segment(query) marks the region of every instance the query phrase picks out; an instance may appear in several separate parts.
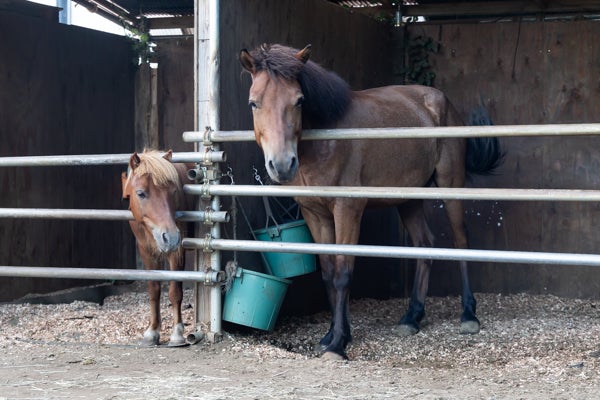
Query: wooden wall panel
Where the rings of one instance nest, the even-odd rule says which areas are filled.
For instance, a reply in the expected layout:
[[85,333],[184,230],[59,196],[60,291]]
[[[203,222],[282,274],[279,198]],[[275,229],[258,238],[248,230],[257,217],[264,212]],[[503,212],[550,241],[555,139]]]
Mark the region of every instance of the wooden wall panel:
[[[15,14],[5,10],[0,13],[0,51],[2,58],[0,70],[0,156],[111,153],[125,153],[133,150],[133,84],[134,66],[129,42],[123,38],[76,27],[60,25],[56,22]],[[134,267],[133,236],[124,222],[108,222],[17,220],[0,219],[0,264],[72,267]],[[101,208],[117,209],[125,207],[120,198],[120,173],[124,167],[86,167],[18,168],[0,169],[0,207]],[[60,280],[0,278],[0,301],[12,299],[29,293],[47,292],[86,282]]]
[[[441,44],[441,52],[430,56],[436,76],[435,85],[446,93],[467,121],[474,110],[481,104],[487,109],[494,124],[532,124],[600,122],[600,51],[596,45],[600,27],[591,21],[571,21],[567,22],[519,22],[487,24],[412,25],[408,27],[409,34],[429,36]],[[599,205],[592,203],[536,202],[467,202],[467,220],[472,248],[541,251],[597,253],[600,244],[597,233]],[[475,178],[471,185],[483,187],[596,189],[600,186],[600,156],[597,151],[600,141],[598,137],[501,138],[506,154],[505,162],[496,176]],[[472,273],[475,291],[553,293],[561,295],[597,298],[600,294],[597,268],[577,266],[557,266],[503,265],[485,263],[473,264]],[[446,283],[458,271],[441,266],[448,273],[432,274],[432,293],[460,293]],[[446,232],[443,224],[436,223],[437,232]],[[436,221],[438,214],[432,212],[429,219]]]

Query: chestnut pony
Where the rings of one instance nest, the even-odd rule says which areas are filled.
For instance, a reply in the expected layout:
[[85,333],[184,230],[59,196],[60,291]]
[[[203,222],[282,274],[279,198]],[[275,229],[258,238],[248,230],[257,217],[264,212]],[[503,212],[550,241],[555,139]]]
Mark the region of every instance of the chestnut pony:
[[[135,219],[129,223],[136,238],[139,253],[146,269],[161,269],[167,263],[171,270],[184,270],[184,251],[181,246],[183,226],[175,222],[175,211],[186,206],[182,186],[188,168],[183,164],[171,164],[172,153],[170,150],[163,155],[157,151],[145,151],[139,154],[135,152],[130,158],[128,172],[122,174],[123,198],[129,198],[129,207]],[[150,324],[143,336],[142,344],[150,346],[159,344],[161,323],[160,304],[161,282],[149,281],[148,286],[150,309]],[[169,297],[173,310],[173,330],[168,345],[173,346],[185,345],[184,330],[181,313],[181,306],[183,294],[182,283],[172,281],[169,285]]]
[[[433,88],[420,86],[389,86],[360,91],[351,91],[348,84],[335,74],[310,61],[310,45],[301,50],[278,45],[263,45],[250,52],[244,49],[240,53],[240,62],[253,79],[249,94],[249,104],[252,110],[256,140],[264,154],[266,168],[272,180],[282,184],[324,186],[373,186],[408,187],[435,185],[442,187],[464,187],[467,173],[489,173],[502,160],[497,138],[464,139],[460,138],[432,138],[414,139],[301,141],[302,128],[329,128],[425,127],[462,125],[459,115],[442,92]],[[301,197],[296,199],[315,241],[319,243],[354,244],[358,242],[362,214],[366,206],[397,206],[402,220],[415,246],[433,246],[433,237],[424,218],[423,201],[377,200],[354,198],[319,198]],[[355,257],[340,255],[320,255],[319,259],[332,313],[330,329],[320,342],[326,358],[346,358],[345,349],[351,338],[349,315],[349,293]],[[413,334],[419,331],[424,312],[424,303],[427,292],[431,260],[417,260],[416,276],[408,309],[396,328],[400,334]],[[476,315],[476,303],[469,285],[467,265],[464,261],[460,263],[462,282],[462,311],[460,332],[477,334],[480,325]],[[445,206],[453,233],[455,248],[467,248],[467,237],[463,220],[464,215],[462,201],[446,199]]]

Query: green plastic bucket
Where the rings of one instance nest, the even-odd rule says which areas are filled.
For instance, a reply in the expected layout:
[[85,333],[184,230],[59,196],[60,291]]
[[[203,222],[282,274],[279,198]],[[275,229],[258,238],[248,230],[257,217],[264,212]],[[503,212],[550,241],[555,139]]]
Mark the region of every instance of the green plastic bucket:
[[223,308],[223,320],[267,331],[273,330],[288,287],[291,281],[273,276],[249,270],[238,268],[230,290],[226,292]]
[[[307,274],[316,270],[316,258],[314,254],[286,253],[273,253],[265,252],[263,261],[266,261],[265,269],[273,275],[282,278],[287,278]],[[255,230],[254,234],[257,240],[263,241],[282,242],[313,243],[313,240],[309,230],[304,220],[300,220],[275,226],[271,226],[264,229]]]

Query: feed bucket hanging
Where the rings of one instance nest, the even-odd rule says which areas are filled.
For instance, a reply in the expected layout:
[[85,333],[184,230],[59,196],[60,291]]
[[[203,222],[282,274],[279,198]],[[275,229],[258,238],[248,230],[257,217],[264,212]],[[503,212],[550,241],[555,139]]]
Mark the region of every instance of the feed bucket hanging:
[[223,308],[223,320],[254,328],[271,331],[274,327],[288,287],[291,281],[246,269],[238,268],[231,287],[226,293]]
[[[273,253],[265,252],[263,261],[266,262],[265,269],[275,276],[282,278],[287,278],[307,274],[316,270],[316,258],[314,254],[286,253]],[[276,242],[285,242],[312,243],[313,239],[304,219],[253,231],[256,240]]]

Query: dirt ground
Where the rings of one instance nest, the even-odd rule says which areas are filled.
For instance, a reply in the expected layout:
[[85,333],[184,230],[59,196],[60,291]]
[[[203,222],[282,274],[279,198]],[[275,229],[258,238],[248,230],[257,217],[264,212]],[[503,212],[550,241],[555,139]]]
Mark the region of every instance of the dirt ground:
[[[145,292],[133,292],[107,298],[103,305],[85,302],[53,305],[3,304],[0,308],[0,399],[367,399],[598,399],[600,386],[600,301],[562,298],[547,296],[476,294],[482,329],[479,335],[466,336],[458,334],[460,303],[459,297],[432,298],[427,301],[428,322],[419,334],[407,338],[395,336],[392,329],[407,304],[406,298],[381,301],[366,299],[351,301],[351,311],[354,340],[347,351],[351,361],[323,361],[313,351],[313,346],[327,330],[329,314],[324,312],[304,317],[283,317],[273,332],[269,333],[228,325],[220,343],[212,344],[205,342],[181,348],[156,347],[146,348],[137,346],[148,317]],[[190,304],[192,293],[187,290],[184,314],[190,332],[193,315]],[[170,313],[165,300],[163,338],[169,337]]]

